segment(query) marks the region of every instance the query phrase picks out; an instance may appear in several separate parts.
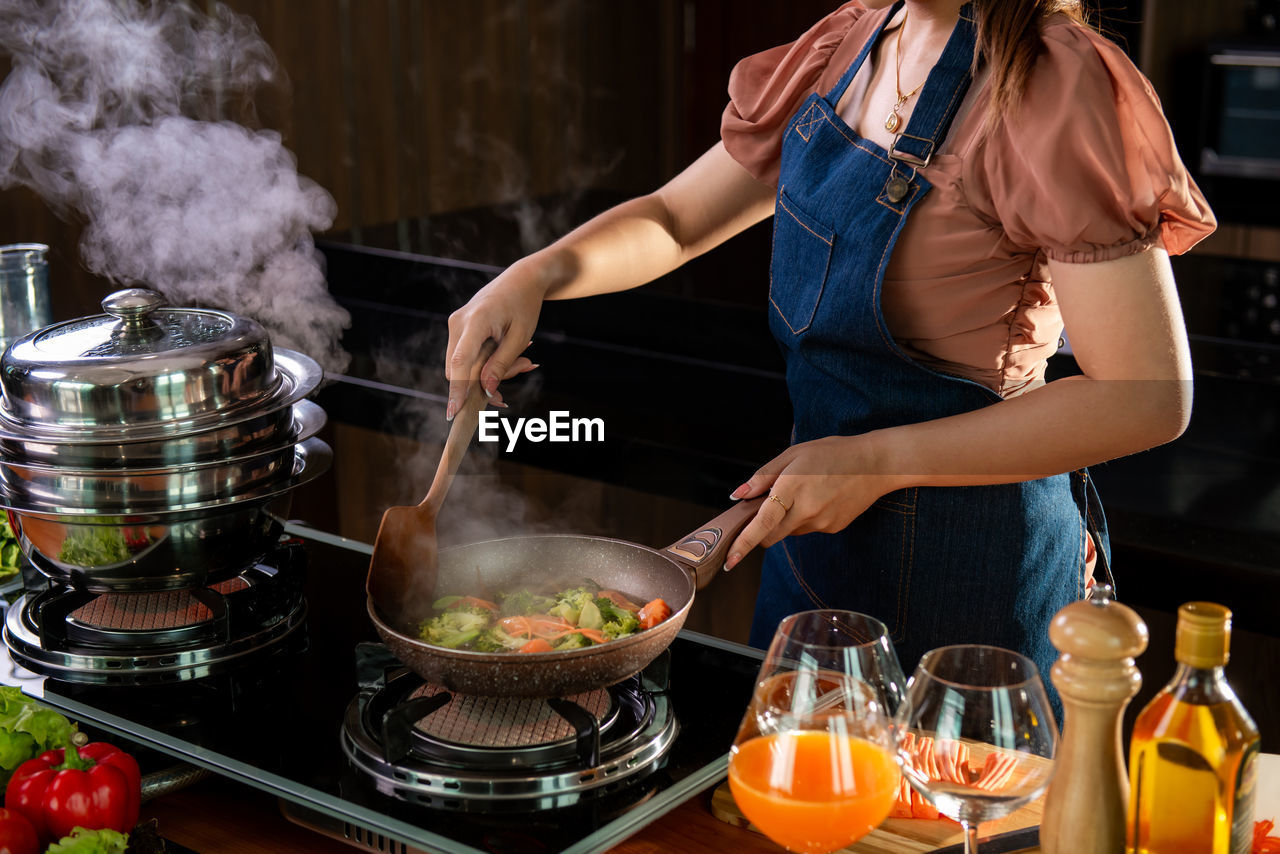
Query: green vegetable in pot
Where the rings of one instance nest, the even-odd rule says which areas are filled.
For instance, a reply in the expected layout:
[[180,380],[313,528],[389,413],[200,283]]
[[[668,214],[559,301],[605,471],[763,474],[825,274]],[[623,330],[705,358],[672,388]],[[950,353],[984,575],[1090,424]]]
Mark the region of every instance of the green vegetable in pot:
[[14,770],[22,763],[50,749],[63,748],[70,743],[77,729],[65,716],[23,695],[18,687],[0,686],[0,785],[6,785]]
[[132,555],[123,533],[119,528],[108,525],[95,525],[72,529],[65,538],[57,559],[64,563],[87,567],[106,566],[127,561]]
[[125,854],[128,848],[129,835],[109,829],[89,830],[77,826],[71,834],[50,845],[44,854]]
[[431,643],[444,647],[456,649],[477,639],[490,624],[491,614],[487,612],[482,614],[460,609],[445,612],[424,624],[421,631],[421,637]]
[[10,525],[6,514],[0,514],[0,582],[19,573],[22,555],[20,547]]
[[536,614],[546,614],[557,604],[554,597],[534,593],[528,590],[521,590],[507,594],[500,594],[501,616],[530,616]]
[[559,650],[566,650],[584,648],[593,645],[582,633],[574,633],[566,636],[554,645],[554,649]]
[[[589,605],[594,606],[597,591],[584,587],[576,587],[559,592],[556,596],[557,604],[548,612],[552,615],[559,616],[573,625],[584,625],[580,620],[584,607]],[[598,626],[586,626],[590,628],[598,628]]]
[[[644,610],[619,591],[602,589],[589,579],[551,596],[524,589],[497,593],[497,603],[470,595],[448,595],[434,601],[435,616],[418,624],[418,637],[437,646],[487,653],[509,651],[529,653],[582,648],[630,636],[655,625],[671,613],[668,607],[664,615],[644,624]],[[645,608],[657,603],[665,606],[659,598]]]
[[611,641],[634,634],[640,630],[639,620],[635,615],[625,611],[623,615],[614,620],[607,620],[602,627],[602,631]]

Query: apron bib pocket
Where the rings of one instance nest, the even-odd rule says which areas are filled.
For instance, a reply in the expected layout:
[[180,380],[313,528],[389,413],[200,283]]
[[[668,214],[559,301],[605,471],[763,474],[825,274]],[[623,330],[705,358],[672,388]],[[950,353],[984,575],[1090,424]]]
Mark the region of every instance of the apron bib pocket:
[[779,193],[775,217],[772,258],[770,272],[770,302],[792,334],[804,333],[812,323],[825,286],[835,237],[833,230],[806,214],[782,188]]

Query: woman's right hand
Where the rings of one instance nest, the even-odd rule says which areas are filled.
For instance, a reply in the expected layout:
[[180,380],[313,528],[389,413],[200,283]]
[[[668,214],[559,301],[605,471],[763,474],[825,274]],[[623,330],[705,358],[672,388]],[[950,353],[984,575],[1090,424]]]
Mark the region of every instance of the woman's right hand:
[[[478,379],[494,404],[501,407],[502,399],[497,390],[500,382],[537,367],[529,359],[520,355],[530,344],[546,291],[528,258],[509,268],[476,293],[469,302],[450,315],[448,323],[449,339],[445,354],[445,374],[450,386],[445,418],[451,421],[466,396],[468,384]],[[487,359],[483,359],[484,345],[491,338],[497,347]]]

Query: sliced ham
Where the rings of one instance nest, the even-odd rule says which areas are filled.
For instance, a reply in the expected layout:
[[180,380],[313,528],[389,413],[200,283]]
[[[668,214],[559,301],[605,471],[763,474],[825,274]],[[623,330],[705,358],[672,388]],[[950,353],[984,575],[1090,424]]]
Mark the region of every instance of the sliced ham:
[[[978,770],[972,770],[970,748],[961,742],[953,739],[936,739],[907,732],[899,735],[899,749],[902,754],[911,757],[912,768],[929,779],[943,781],[992,792],[998,791],[1009,783],[1019,763],[1016,755],[1001,751],[989,752]],[[936,819],[942,818],[935,807],[909,785],[904,774],[897,798],[890,813],[891,817]]]

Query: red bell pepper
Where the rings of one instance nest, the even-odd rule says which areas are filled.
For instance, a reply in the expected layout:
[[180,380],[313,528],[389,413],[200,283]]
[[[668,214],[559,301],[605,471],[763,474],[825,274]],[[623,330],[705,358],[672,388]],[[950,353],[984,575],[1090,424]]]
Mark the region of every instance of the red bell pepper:
[[38,854],[43,850],[39,843],[36,831],[31,822],[20,813],[7,809],[0,808],[0,854]]
[[107,743],[98,742],[48,751],[19,765],[11,778],[5,793],[5,807],[20,813],[30,821],[43,841],[56,840],[68,835],[77,826],[92,830],[108,828],[124,833],[131,831],[137,822],[140,808],[140,772],[137,762],[130,755]]

